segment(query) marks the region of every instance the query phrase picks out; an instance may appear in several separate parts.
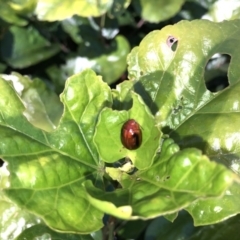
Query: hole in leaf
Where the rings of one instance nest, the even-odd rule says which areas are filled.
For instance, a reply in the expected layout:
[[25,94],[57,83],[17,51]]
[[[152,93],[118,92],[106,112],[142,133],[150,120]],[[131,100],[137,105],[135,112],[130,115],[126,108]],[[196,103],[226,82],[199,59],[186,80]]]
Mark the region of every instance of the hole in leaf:
[[170,176],[166,176],[165,180],[169,180],[170,178]]
[[171,49],[171,50],[175,52],[177,48],[178,43],[178,39],[172,36],[169,36],[167,40],[167,44]]
[[207,89],[212,92],[217,92],[222,90],[228,86],[229,86],[228,77],[227,75],[228,71],[229,63],[230,65],[231,56],[227,54],[215,53],[209,60],[206,65],[204,74],[205,84]]

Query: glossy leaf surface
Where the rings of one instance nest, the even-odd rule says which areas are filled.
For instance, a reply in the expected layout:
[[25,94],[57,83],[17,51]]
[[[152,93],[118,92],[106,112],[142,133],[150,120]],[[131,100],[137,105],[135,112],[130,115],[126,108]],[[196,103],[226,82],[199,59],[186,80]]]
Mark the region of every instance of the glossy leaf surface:
[[9,183],[8,178],[10,174],[8,170],[7,169],[7,164],[5,163],[0,169],[0,239],[14,239],[21,233],[27,229],[25,228],[41,223],[41,221],[39,217],[37,217],[23,209],[20,208],[6,197],[3,192],[3,188],[9,187]]
[[89,1],[73,1],[69,2],[68,0],[61,1],[63,0],[38,0],[37,6],[35,11],[39,19],[43,20],[50,21],[62,20],[72,16],[75,14],[85,17],[96,16],[94,17],[99,16],[107,12],[111,7],[113,3],[113,0],[105,0],[97,1],[99,0]]
[[[162,215],[173,213],[187,206],[199,198],[216,197],[221,195],[236,179],[234,175],[223,166],[211,162],[196,149],[187,149],[179,152],[179,147],[170,139],[165,140],[161,149],[161,153],[156,153],[160,146],[161,133],[154,124],[154,120],[139,96],[132,93],[133,105],[129,110],[121,111],[111,111],[112,98],[110,89],[90,69],[68,79],[65,89],[61,96],[64,107],[63,115],[57,128],[50,133],[35,127],[23,117],[24,107],[23,103],[9,81],[1,80],[1,88],[5,90],[5,94],[1,100],[2,115],[1,124],[2,141],[0,147],[2,156],[8,163],[10,187],[4,190],[5,194],[17,204],[38,215],[52,228],[66,232],[89,233],[101,228],[103,214],[107,213],[123,219],[151,218]],[[126,119],[132,115],[137,117],[140,124],[147,125],[140,121],[146,121],[151,128],[143,129],[143,147],[130,152],[122,149],[120,139],[121,125],[115,123],[114,119],[122,115]],[[106,167],[106,173],[114,180],[119,181],[123,188],[112,192],[105,192],[103,183],[104,167],[102,160],[113,164],[112,167]],[[115,162],[127,156],[139,170],[132,174],[128,175],[128,166],[116,167]],[[123,152],[118,157],[112,157],[118,150]],[[116,148],[113,144],[116,139]],[[140,150],[142,156],[138,155]],[[104,135],[104,139],[99,138]],[[108,138],[112,134],[112,138]]]
[[[237,109],[238,103],[238,96],[234,90],[238,91],[238,56],[231,47],[232,45],[223,44],[222,41],[238,44],[238,31],[239,21],[221,23],[217,24],[206,21],[184,22],[150,33],[138,47],[134,49],[128,59],[130,81],[124,82],[112,90],[91,70],[86,70],[69,78],[61,97],[64,110],[59,123],[53,119],[55,129],[40,128],[25,118],[24,113],[29,106],[33,113],[37,108],[38,104],[27,104],[4,75],[0,82],[3,91],[0,101],[0,124],[1,132],[0,155],[8,163],[10,187],[4,187],[4,193],[21,207],[41,217],[48,226],[59,231],[88,234],[101,228],[103,224],[102,220],[105,213],[123,219],[148,219],[166,215],[168,219],[173,220],[181,209],[187,208],[198,224],[207,224],[221,221],[239,212],[238,206],[236,202],[239,177],[224,166],[208,159],[222,160],[220,151],[216,156],[210,154],[210,149],[215,154],[216,146],[226,147],[227,157],[236,156],[231,162],[231,168],[238,172],[238,151],[233,152],[231,146],[238,147],[238,131],[233,123],[227,126],[228,114]],[[208,60],[216,50],[226,52],[232,57],[230,65],[229,76],[230,86],[221,92],[212,93],[206,89],[202,72]],[[127,150],[122,146],[120,133],[123,123],[131,118],[136,119],[142,129],[142,144],[137,150]],[[229,209],[213,216],[216,211],[208,212],[209,205],[215,211],[218,206]],[[235,124],[238,119],[238,112],[235,111],[231,118]],[[40,112],[46,119],[49,115],[49,111]],[[206,219],[201,219],[200,210],[206,213]],[[189,29],[194,29],[196,36],[191,34],[187,36]],[[227,134],[234,139],[230,147]],[[166,136],[162,137],[162,131],[169,134],[174,140]],[[223,125],[225,131],[221,136],[219,132]],[[212,143],[210,132],[216,137]],[[209,144],[203,148],[203,139]],[[190,133],[196,133],[198,138],[188,134]],[[52,95],[48,95],[43,106]],[[219,138],[219,145],[216,145],[216,138]],[[228,194],[235,196],[228,199]],[[113,189],[117,180],[117,188]],[[38,91],[33,93],[38,97]],[[19,75],[17,80],[23,78]]]
[[[140,218],[147,219],[162,215],[169,214],[176,212],[190,204],[194,199],[220,196],[227,189],[231,186],[233,180],[235,179],[234,174],[223,166],[215,163],[208,160],[206,156],[201,155],[200,151],[196,149],[186,149],[180,152],[177,145],[170,139],[166,139],[163,144],[161,153],[156,158],[151,168],[142,171],[140,170],[130,175],[123,170],[123,167],[115,168],[106,167],[106,171],[112,178],[120,183],[123,189],[118,189],[113,192],[105,193],[100,190],[94,189],[90,181],[85,184],[88,194],[88,199],[95,207],[105,211],[109,214],[126,219],[135,219]],[[104,205],[102,204],[104,200]]]
[[158,22],[166,20],[173,16],[178,12],[185,1],[186,0],[177,0],[179,1],[172,0],[168,1],[160,0],[151,0],[147,1],[141,0],[134,0],[133,3],[136,9],[140,12],[143,19],[152,23],[158,23]]
[[[234,54],[238,45],[234,44],[233,49],[225,42],[229,41],[235,42],[235,35],[238,36],[238,21],[226,22],[218,24],[207,21],[194,21],[192,22],[182,22],[176,25],[167,27],[160,31],[155,31],[149,34],[143,41],[138,48],[134,49],[128,59],[129,63],[130,76],[133,78],[140,78],[139,82],[135,86],[136,91],[142,93],[152,112],[156,114],[159,124],[165,128],[165,132],[169,133],[183,146],[193,146],[201,148],[207,155],[221,159],[221,153],[225,155],[224,158],[231,160],[231,153],[237,154],[238,142],[237,138],[238,134],[238,130],[235,124],[228,125],[228,121],[230,114],[232,121],[236,122],[238,118],[238,74],[237,61],[238,57]],[[209,58],[216,52],[223,52],[228,53],[232,57],[228,72],[230,86],[222,91],[217,93],[212,93],[206,89],[205,83],[203,77],[204,68]],[[171,50],[171,38],[178,44],[176,51]],[[189,28],[192,28],[197,33],[191,35],[187,34]],[[141,91],[141,85],[143,85],[145,90]],[[199,123],[205,122],[204,127]],[[225,38],[219,38],[224,34]],[[205,27],[210,30],[205,31]],[[195,46],[201,46],[199,49]],[[191,46],[188,42],[192,42]]]
[[217,199],[213,200],[214,199],[199,200],[190,205],[186,210],[193,216],[194,220],[194,224],[195,226],[212,224],[225,220],[226,215],[227,216],[233,216],[240,212],[239,207],[238,201],[240,196],[239,184],[233,184],[225,193],[221,200]]
[[[68,80],[65,90],[61,96],[61,100],[64,105],[64,112],[57,130],[48,133],[31,125],[23,115],[24,106],[19,100],[16,94],[8,82],[1,80],[1,89],[4,89],[4,97],[2,97],[0,102],[2,111],[1,118],[1,155],[9,164],[8,168],[11,173],[10,183],[11,187],[5,190],[6,194],[20,206],[23,206],[34,213],[42,217],[51,227],[59,230],[71,232],[86,233],[99,229],[102,225],[102,218],[103,214],[89,204],[85,198],[84,187],[80,184],[87,179],[91,179],[97,184],[101,183],[101,174],[102,163],[99,158],[91,139],[92,139],[97,114],[100,109],[108,105],[111,97],[107,92],[108,86],[101,81],[92,71],[86,71],[81,76],[76,75]],[[92,86],[90,93],[88,86]],[[79,95],[85,97],[80,99]],[[106,89],[100,92],[99,89]],[[84,218],[79,218],[79,216],[84,216]]]
[[[111,163],[115,162],[122,158],[126,157],[130,158],[133,163],[137,168],[141,170],[150,167],[158,150],[160,145],[160,141],[161,133],[159,129],[155,126],[155,122],[149,111],[142,101],[138,96],[134,94],[133,97],[133,105],[130,111],[115,111],[108,108],[103,110],[100,115],[94,140],[98,148],[98,151],[104,161]],[[139,148],[134,151],[125,148],[121,142],[121,129],[124,123],[130,119],[133,119],[137,121],[140,126],[142,133],[142,142]],[[143,126],[148,126],[145,130]]]
[[[238,123],[240,121],[239,108],[239,69],[238,65],[239,59],[238,50],[240,46],[238,43],[240,29],[239,20],[227,22],[218,23],[202,20],[197,20],[192,22],[182,21],[175,25],[166,27],[159,31],[154,31],[144,38],[139,47],[134,48],[128,58],[130,78],[138,80],[134,87],[135,91],[142,95],[145,102],[156,116],[158,124],[163,127],[163,132],[168,134],[183,148],[196,147],[202,150],[204,154],[217,161],[227,166],[239,175],[240,163],[239,159],[240,155],[239,149],[240,143]],[[221,91],[214,93],[207,89],[205,83],[203,76],[205,67],[208,61],[215,53],[223,53],[228,54],[231,58],[228,73],[228,80],[230,86]],[[238,194],[231,191],[236,198],[232,197],[230,201],[213,201],[212,204],[213,209],[220,204],[221,208],[226,208],[228,212],[222,212],[223,216],[218,215],[220,219],[215,218],[213,222],[232,216],[240,211],[236,201]],[[202,211],[207,211],[210,199]],[[211,215],[205,222],[212,222]],[[196,213],[195,217],[200,221],[199,217]]]

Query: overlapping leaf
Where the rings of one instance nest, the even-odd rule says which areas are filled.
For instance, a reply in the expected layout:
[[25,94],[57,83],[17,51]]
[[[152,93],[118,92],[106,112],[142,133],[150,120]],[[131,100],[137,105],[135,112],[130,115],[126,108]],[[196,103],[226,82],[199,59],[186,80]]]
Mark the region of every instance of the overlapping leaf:
[[[227,190],[226,191],[224,195],[221,199],[222,200],[217,199],[213,200],[214,199],[200,200],[199,200],[190,205],[186,210],[193,216],[194,220],[194,225],[196,226],[203,225],[207,225],[225,220],[226,216],[233,216],[239,213],[239,203],[238,205],[240,195],[239,186],[239,184],[235,183]],[[207,208],[205,207],[208,206]]]
[[4,80],[12,82],[14,88],[21,100],[25,107],[24,115],[33,125],[46,131],[53,131],[58,124],[63,111],[63,107],[58,96],[54,92],[50,91],[45,84],[41,80],[37,79],[31,80],[28,76],[23,76],[17,73],[13,73],[10,75],[3,75],[5,74],[0,75]]
[[[145,121],[152,126],[143,130],[143,142],[142,150],[130,152],[122,150],[122,155],[106,161],[104,154],[111,155],[119,151],[118,147],[123,148],[120,138],[120,130],[122,125],[106,121],[115,118],[121,111],[110,111],[105,117],[99,116],[97,128],[95,129],[96,121],[103,107],[102,116],[112,104],[112,98],[110,90],[90,69],[72,77],[67,82],[65,90],[61,96],[64,107],[64,113],[56,130],[52,132],[46,132],[31,125],[23,115],[24,108],[22,102],[17,98],[22,96],[11,87],[12,82],[1,80],[1,87],[5,90],[1,102],[1,134],[2,140],[0,145],[1,155],[8,163],[10,187],[5,189],[5,193],[19,205],[40,216],[51,227],[59,230],[69,232],[88,233],[101,227],[103,214],[107,213],[124,219],[149,218],[175,212],[199,198],[219,196],[229,187],[235,178],[233,174],[224,167],[213,162],[212,163],[197,150],[190,149],[181,152],[171,139],[164,141],[160,156],[156,151],[159,149],[161,135],[149,112],[139,96],[133,94],[133,107],[128,111],[122,111],[126,115],[125,118],[136,116],[141,124],[146,126]],[[130,157],[134,165],[140,169],[132,175],[129,175],[120,168],[110,167],[106,168],[106,172],[114,179],[119,181],[124,188],[113,192],[105,192],[104,188],[100,189],[104,172],[104,166],[100,158],[107,162],[112,163],[123,157]],[[117,147],[103,147],[107,144],[112,144],[116,137]],[[109,136],[113,133],[113,140],[107,138],[105,130]],[[94,131],[95,135],[96,148],[93,141]],[[21,82],[21,77],[16,79]],[[100,154],[99,158],[97,148]]]
[[[138,171],[134,174],[130,175],[122,171],[122,168],[106,168],[107,173],[121,184],[123,188],[109,193],[105,193],[93,187],[90,182],[85,184],[88,194],[88,198],[92,205],[109,214],[126,219],[132,219],[141,218],[145,219],[176,212],[185,207],[195,200],[201,198],[218,197],[227,189],[231,186],[233,180],[235,179],[234,174],[223,166],[210,161],[207,157],[202,155],[200,151],[196,149],[186,149],[180,152],[177,145],[170,139],[166,139],[163,144],[161,153],[156,159],[153,165],[148,169],[144,171]],[[146,161],[148,159],[141,159]]]
[[20,234],[16,239],[17,240],[36,239],[36,238],[45,239],[49,239],[68,240],[92,240],[94,239],[92,236],[88,235],[70,234],[66,233],[62,233],[56,232],[45,225],[41,224],[37,224],[31,227],[30,227]]
[[[239,42],[240,24],[240,20],[218,23],[202,20],[197,20],[192,22],[183,21],[175,25],[166,27],[160,31],[155,31],[146,36],[139,46],[133,50],[128,59],[130,76],[133,79],[140,79],[135,85],[135,90],[142,95],[145,101],[150,108],[152,113],[156,115],[157,121],[163,127],[163,131],[171,136],[182,147],[195,147],[199,148],[212,159],[219,161],[223,163],[239,174],[240,156],[240,134],[238,124],[240,120],[239,107],[239,92],[240,74],[238,65],[240,46]],[[215,53],[224,53],[230,55],[231,59],[228,71],[228,79],[230,86],[220,92],[214,93],[207,90],[203,76],[205,67],[208,61]],[[236,198],[232,198],[232,204],[228,203],[220,206],[229,210],[225,217],[233,215],[240,211],[240,208],[236,209]],[[203,207],[207,208],[210,202]],[[223,215],[218,219],[224,219]]]
[[15,5],[9,1],[3,0],[0,1],[1,6],[0,11],[0,18],[5,21],[9,23],[14,24],[18,26],[23,26],[27,25],[28,21],[23,18],[22,17],[18,15],[18,10],[17,12],[14,8]]
[[3,189],[7,187],[9,187],[9,183],[8,178],[10,173],[7,169],[6,162],[0,169],[0,238],[3,239],[14,239],[22,232],[28,227],[38,224],[42,221],[37,217],[32,214],[31,214],[23,209],[20,208],[6,197],[3,193]]
[[10,83],[1,79],[0,83],[3,93],[0,101],[1,107],[1,118],[0,120],[1,132],[0,156],[9,162],[8,168],[10,172],[10,188],[5,189],[5,193],[19,205],[27,209],[40,216],[53,228],[64,231],[83,233],[87,233],[101,228],[103,213],[98,210],[94,207],[86,200],[84,188],[80,184],[87,179],[91,179],[97,185],[101,186],[102,167],[102,163],[99,158],[92,141],[93,135],[98,113],[103,107],[108,106],[111,101],[108,88],[92,71],[87,71],[79,75],[74,76],[67,81],[66,89],[60,97],[65,107],[64,112],[57,130],[48,133],[31,125],[23,115],[24,108],[21,102],[18,98]]
[[[143,102],[141,98],[134,94],[132,95],[133,103],[132,108],[128,111],[115,111],[111,109],[105,109],[101,112],[97,126],[96,134],[94,140],[98,149],[99,154],[104,161],[109,163],[113,163],[121,159],[126,157],[130,159],[134,165],[139,169],[144,169],[149,168],[152,164],[157,151],[159,151],[160,142],[161,134],[160,130],[155,126],[155,122],[153,117]],[[143,138],[139,148],[134,151],[130,150],[123,146],[121,142],[121,128],[124,123],[130,119],[133,119],[137,121],[140,126]],[[142,126],[148,126],[146,127],[141,127]]]
[[238,214],[237,216],[217,224],[212,225],[201,228],[192,235],[189,239],[190,240],[196,240],[213,239],[224,240],[230,238],[234,240],[238,240],[238,228],[240,221],[240,217]]
[[70,76],[79,72],[85,69],[90,68],[99,74],[103,75],[103,80],[109,84],[114,82],[123,74],[127,67],[126,61],[127,55],[130,51],[130,47],[128,42],[123,36],[119,35],[113,40],[109,46],[105,45],[95,37],[94,33],[92,34],[88,33],[88,39],[84,39],[87,41],[87,45],[81,46],[79,52],[73,56],[69,57],[66,64],[62,66],[62,72],[66,73],[67,76]]
[[[235,50],[240,47],[236,42],[239,29],[238,25],[239,21],[226,22],[218,24],[201,20],[203,21],[182,22],[174,26],[169,26],[165,28],[160,32],[156,31],[148,35],[142,43],[139,48],[135,48],[129,58],[130,70],[132,77],[141,79],[135,88],[140,93],[142,84],[146,90],[141,92],[144,96],[145,100],[156,115],[161,126],[165,127],[165,131],[171,134],[181,145],[188,146],[195,146],[199,147],[211,157],[233,160],[238,154],[238,131],[237,124],[233,124],[229,125],[229,116],[232,122],[237,122],[238,116],[238,107],[239,102],[238,93],[239,84],[238,57]],[[230,86],[221,92],[216,93],[212,93],[206,89],[205,83],[203,78],[204,68],[209,58],[217,52],[223,52],[228,54],[232,57],[228,72]],[[170,41],[172,40],[178,43],[177,50],[173,52]],[[189,28],[193,28],[194,34],[187,34]],[[205,122],[204,127],[200,124]],[[233,164],[230,160],[229,165]]]
[[[162,215],[173,214],[185,207],[193,207],[192,202],[201,199],[204,203],[200,206],[204,212],[210,203],[215,207],[217,203],[216,197],[224,199],[223,194],[234,188],[233,182],[238,180],[237,176],[223,166],[211,161],[198,150],[189,148],[182,150],[170,139],[165,140],[160,152],[161,127],[183,146],[188,147],[188,142],[183,138],[191,131],[203,138],[205,133],[201,135],[202,123],[205,129],[217,133],[210,120],[214,109],[220,122],[226,121],[225,112],[234,109],[237,96],[233,89],[238,85],[237,55],[231,62],[229,75],[231,86],[222,92],[215,94],[208,91],[202,78],[203,67],[209,57],[219,49],[234,55],[233,49],[221,44],[221,40],[238,39],[237,22],[218,24],[201,21],[192,23],[186,22],[154,32],[147,36],[139,47],[134,49],[129,58],[130,77],[139,81],[120,84],[113,92],[90,70],[86,70],[79,74],[69,78],[61,98],[64,106],[64,112],[56,131],[47,132],[32,125],[24,116],[24,102],[14,89],[11,83],[2,79],[0,82],[3,93],[0,102],[1,109],[0,122],[1,133],[0,156],[9,163],[10,179],[10,188],[5,188],[5,193],[19,205],[42,217],[47,224],[56,229],[69,232],[88,233],[101,228],[103,214],[107,213],[123,219],[150,218]],[[128,118],[133,118],[140,123],[143,135],[142,146],[132,151],[125,150],[120,140],[121,126]],[[108,174],[113,180],[117,180],[123,187],[112,192],[106,192],[102,182],[104,174]],[[200,26],[197,37],[204,35],[198,40],[190,34],[190,45],[187,41],[186,30],[194,26]],[[237,207],[211,221],[216,222],[239,211]],[[194,116],[202,111],[208,116],[198,121]],[[132,164],[133,173],[127,173],[127,164]],[[202,141],[197,142],[194,137],[192,146],[199,147]],[[124,157],[131,158],[125,163],[117,160]],[[203,30],[209,23],[211,34]],[[132,86],[141,96],[129,91]],[[217,43],[212,39],[212,35],[219,39]],[[102,161],[109,163],[106,170]],[[157,116],[155,121],[149,109]],[[197,221],[199,216],[194,216],[194,209],[191,213]],[[235,158],[234,167],[238,167]],[[234,121],[239,118],[236,113]],[[223,202],[222,208],[228,206]],[[219,38],[223,34],[226,39]],[[207,153],[206,148],[201,148]],[[109,177],[105,182],[109,183]]]
[[22,28],[15,26],[11,26],[7,32],[4,35],[0,42],[0,50],[2,59],[8,63],[11,67],[18,68],[23,68],[28,67],[47,59],[53,56],[61,50],[58,44],[52,44],[47,40],[43,37],[40,34],[35,28],[31,27],[26,28]]

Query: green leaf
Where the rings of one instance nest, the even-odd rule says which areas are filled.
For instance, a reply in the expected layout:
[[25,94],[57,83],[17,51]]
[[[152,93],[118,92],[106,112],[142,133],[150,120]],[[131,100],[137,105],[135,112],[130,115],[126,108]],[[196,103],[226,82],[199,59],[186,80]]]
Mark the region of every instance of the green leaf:
[[240,2],[239,0],[235,1],[236,0],[231,0],[227,2],[223,1],[217,1],[211,5],[211,6],[208,13],[203,16],[204,19],[207,19],[212,21],[219,22],[226,20],[237,19],[239,19],[240,17],[239,10],[240,12]]
[[230,217],[239,213],[240,213],[239,200],[240,195],[239,184],[235,183],[227,190],[226,191],[224,195],[221,199],[222,200],[217,199],[213,199],[199,200],[191,204],[186,210],[193,216],[194,220],[194,225],[196,226],[214,224],[224,220]]
[[198,4],[205,8],[206,9],[208,9],[217,1],[219,0],[189,0],[189,2],[193,2]]
[[[104,109],[99,116],[99,120],[97,126],[94,138],[99,153],[101,157],[105,162],[112,163],[120,159],[125,157],[129,158],[136,167],[141,170],[147,168],[151,166],[157,151],[159,150],[161,133],[159,129],[155,125],[155,121],[148,109],[143,102],[141,98],[138,95],[134,94],[132,96],[133,100],[133,104],[132,108],[128,111],[115,111],[109,108]],[[142,142],[140,147],[134,151],[125,148],[121,142],[121,129],[123,124],[130,119],[133,119],[137,121],[140,126],[142,133]]]
[[[239,43],[240,21],[238,20],[226,22],[216,23],[204,20],[198,20],[190,22],[184,20],[173,26],[168,26],[159,31],[155,31],[147,35],[141,43],[139,47],[135,47],[128,58],[130,79],[139,79],[134,87],[135,91],[142,95],[145,102],[156,116],[157,121],[163,128],[163,132],[169,134],[182,148],[195,147],[200,149],[208,156],[212,159],[222,163],[230,168],[239,175],[240,163],[239,159],[240,155],[239,149],[240,141],[238,123],[240,119],[238,104],[240,86],[238,65],[239,61],[238,50],[240,47]],[[208,61],[215,53],[223,53],[231,55],[231,60],[228,71],[228,79],[230,86],[223,90],[216,93],[213,93],[206,89],[204,78],[203,80],[205,66]],[[212,222],[216,222],[240,212],[235,206],[235,197],[228,199],[228,206],[232,206],[222,215],[218,214]],[[213,209],[222,204],[220,199],[210,203]],[[206,221],[211,221],[210,213]],[[194,215],[195,221],[201,221]],[[232,194],[238,197],[238,192]]]
[[7,66],[7,65],[0,62],[0,73],[2,73],[6,70]]
[[[237,196],[234,189],[238,186],[238,176],[221,164],[208,160],[206,148],[201,148],[202,139],[211,140],[204,130],[211,131],[223,142],[228,135],[224,132],[221,140],[220,131],[221,127],[229,126],[226,115],[237,100],[237,94],[233,90],[238,84],[238,56],[230,46],[224,46],[229,42],[238,46],[238,22],[216,24],[205,21],[198,22],[183,22],[148,35],[138,47],[134,49],[128,59],[130,76],[134,81],[124,82],[113,91],[91,70],[86,70],[69,78],[61,98],[64,108],[59,124],[55,130],[34,125],[25,115],[26,108],[32,107],[34,111],[39,107],[38,103],[45,102],[39,108],[44,117],[50,116],[51,110],[42,111],[51,97],[42,97],[36,104],[31,102],[25,106],[31,99],[28,94],[22,99],[10,76],[10,83],[4,75],[0,82],[2,93],[0,100],[0,126],[1,130],[0,155],[8,163],[10,188],[4,185],[4,193],[21,207],[41,217],[50,228],[62,232],[87,234],[103,227],[102,219],[105,213],[127,220],[147,219],[163,216],[172,220],[181,209],[189,208],[202,201],[201,209],[205,209],[208,203],[215,210],[220,201],[226,201],[226,195],[230,192]],[[209,58],[220,49],[233,56],[230,66],[230,88],[218,93],[211,93],[206,88],[203,77],[203,70]],[[134,118],[140,125],[143,136],[142,146],[132,151],[125,149],[121,142],[121,126],[130,118]],[[32,90],[36,99],[45,92],[45,87],[39,92],[34,89],[39,85],[29,84],[29,79],[18,76],[16,82],[27,83],[26,90]],[[214,222],[235,215],[238,208],[234,207],[215,217]],[[187,33],[192,26],[198,37],[203,36],[202,40],[209,40],[209,44],[196,40],[196,36]],[[180,144],[182,151],[173,140],[165,136],[162,142],[160,127]],[[238,171],[238,158],[232,156],[231,167]],[[213,109],[221,121],[213,120],[218,129],[217,131],[211,121]],[[190,131],[202,134],[199,139],[194,137],[188,141]],[[230,126],[225,132],[235,133],[237,140],[238,133],[235,126]],[[109,192],[105,189],[113,188],[114,180],[118,181],[116,190]],[[193,118],[204,110],[205,118]],[[215,150],[216,142],[210,142],[209,150]],[[195,221],[200,221],[195,211],[191,211]],[[57,126],[59,117],[49,119]],[[237,200],[231,198],[225,208]],[[209,23],[211,32],[204,34]],[[205,155],[198,149],[189,146],[200,147]],[[237,113],[232,119],[237,122]],[[213,159],[217,156],[208,155]]]
[[17,73],[12,73],[12,75],[0,75],[4,80],[12,82],[14,88],[21,100],[25,107],[25,111],[23,113],[30,123],[34,124],[33,125],[46,131],[53,131],[58,124],[63,111],[63,107],[57,95],[53,92],[49,90],[43,82],[39,79],[35,79],[32,81],[29,77],[25,76],[24,77]]
[[[113,104],[113,109],[118,110],[128,109],[131,108],[132,104],[132,92],[134,84],[134,81],[123,81],[122,83],[117,85],[116,88],[117,89],[112,89],[113,99],[114,97]],[[144,108],[146,107],[145,105]]]
[[138,220],[134,220],[136,221],[128,221],[123,223],[125,224],[121,227],[119,229],[117,232],[117,237],[118,235],[119,239],[136,239],[141,238],[146,227],[149,223],[151,221]]
[[0,50],[2,57],[11,67],[18,68],[25,68],[31,66],[49,58],[53,56],[61,50],[58,44],[51,44],[49,41],[42,37],[36,29],[32,27],[25,28],[21,28],[16,26],[11,26],[7,32],[4,35],[0,42]]
[[109,84],[115,82],[126,70],[127,65],[126,62],[127,55],[130,51],[130,47],[128,41],[123,36],[119,35],[111,42],[110,46],[106,46],[92,35],[90,40],[87,45],[80,47],[79,54],[77,54],[77,57],[70,57],[67,61],[66,65],[62,65],[62,71],[66,73],[67,76],[70,76],[79,72],[85,69],[90,68],[103,76],[103,80]]
[[23,26],[27,25],[28,21],[23,18],[21,18],[18,14],[18,13],[13,7],[10,1],[6,0],[0,0],[0,6],[1,4],[0,13],[0,18],[9,23],[14,24],[18,26]]
[[58,21],[71,17],[76,14],[80,16],[87,17],[93,16],[96,17],[101,15],[107,12],[111,7],[113,3],[113,0],[105,0],[97,1],[99,0],[89,1],[76,1],[70,2],[67,0],[38,0],[37,6],[35,12],[38,18],[38,19],[48,21]]
[[[73,16],[73,17],[65,19],[66,20],[61,21],[61,26],[62,24],[63,29],[72,39],[75,43],[79,44],[85,41],[83,39],[84,35],[84,32],[82,32],[83,25],[89,25],[89,22],[87,18],[85,18],[77,16]],[[95,33],[97,33],[96,31]]]
[[0,230],[1,228],[0,234],[0,238],[3,239],[14,239],[22,232],[28,227],[41,223],[41,220],[37,217],[20,208],[6,197],[2,189],[9,186],[8,177],[10,173],[7,169],[7,165],[6,163],[1,167],[0,168]]
[[15,239],[17,240],[36,239],[49,239],[68,240],[93,240],[93,238],[89,235],[70,234],[67,234],[56,232],[46,226],[42,224],[38,224],[27,229]]
[[73,76],[67,80],[66,87],[61,96],[61,100],[64,105],[64,112],[59,125],[54,132],[46,132],[31,125],[23,115],[24,107],[9,83],[3,80],[0,81],[2,92],[0,104],[2,110],[0,119],[1,133],[0,156],[9,163],[8,168],[11,174],[9,179],[10,183],[10,187],[4,190],[7,195],[21,207],[23,207],[39,216],[52,228],[66,232],[87,233],[100,229],[102,226],[102,221],[103,213],[91,205],[86,198],[85,190],[82,184],[86,179],[91,179],[96,185],[101,186],[103,171],[103,164],[98,155],[92,140],[99,111],[105,107],[109,106],[112,100],[108,86],[91,70],[87,70],[78,75]]
[[111,8],[109,12],[109,15],[110,13],[111,17],[114,17],[122,14],[125,13],[127,7],[130,5],[131,1],[132,0],[114,0]]
[[181,211],[178,217],[174,223],[172,223],[168,221],[162,217],[155,218],[148,227],[145,232],[145,239],[154,239],[161,240],[159,239],[169,240],[173,240],[171,239],[178,240],[185,240],[189,239],[196,230],[193,225],[191,217],[185,211]]
[[163,142],[162,150],[158,157],[150,168],[146,170],[136,172],[130,175],[118,168],[106,168],[106,172],[115,180],[119,181],[123,189],[118,189],[113,192],[106,193],[93,187],[89,180],[85,184],[88,199],[91,204],[100,210],[117,217],[127,219],[134,219],[141,218],[146,219],[173,213],[186,207],[199,198],[204,199],[211,197],[219,197],[231,186],[233,181],[237,180],[234,174],[223,166],[214,162],[212,162],[197,149],[187,149],[180,151],[178,147],[170,138]]
[[142,0],[133,0],[133,4],[135,8],[141,15],[143,19],[149,22],[154,23],[158,23],[158,22],[166,20],[174,16],[181,8],[181,7],[185,1],[186,0],[177,0],[179,1],[173,0],[168,1],[162,0],[150,0],[146,1]]
[[222,222],[218,224],[206,226],[206,227],[201,228],[189,238],[187,239],[192,240],[199,240],[212,239],[223,240],[227,239],[238,240],[239,236],[238,237],[240,220],[240,215],[237,215],[237,216]]
[[40,219],[24,210],[18,207],[10,201],[6,199],[4,200],[2,196],[2,191],[0,194],[1,198],[0,203],[0,228],[1,230],[0,235],[1,239],[15,239],[19,234],[19,233],[23,232],[26,228],[39,223]]
[[60,93],[61,93],[64,88],[67,77],[61,69],[55,64],[46,68],[46,73],[48,76],[48,77],[54,85],[55,92]]
[[[164,131],[176,140],[182,146],[186,147],[193,146],[202,149],[206,154],[212,158],[220,159],[229,161],[228,165],[237,164],[236,155],[238,155],[238,149],[239,141],[237,124],[239,116],[238,112],[238,108],[234,107],[238,104],[239,80],[239,74],[237,50],[240,46],[236,41],[239,37],[238,33],[240,30],[237,20],[228,22],[215,23],[204,20],[198,20],[191,22],[183,21],[173,26],[167,26],[163,30],[150,33],[142,42],[139,47],[135,48],[130,55],[128,59],[130,76],[135,79],[140,78],[139,82],[135,86],[135,90],[143,96],[143,98],[157,118],[160,125],[164,127]],[[210,57],[217,52],[223,52],[232,56],[228,72],[230,86],[222,91],[216,93],[212,93],[206,89],[205,83],[203,78],[205,65]],[[170,40],[177,41],[177,47],[176,51],[172,51]],[[230,115],[232,124],[228,124]],[[191,27],[192,35],[188,34]]]
[[13,1],[9,0],[8,2],[12,9],[14,9],[18,14],[25,15],[25,16],[29,14],[29,15],[33,14],[35,8],[37,3],[37,0],[21,0]]
[[174,221],[178,216],[178,212],[175,212],[175,213],[164,215],[164,218],[171,222],[175,222]]

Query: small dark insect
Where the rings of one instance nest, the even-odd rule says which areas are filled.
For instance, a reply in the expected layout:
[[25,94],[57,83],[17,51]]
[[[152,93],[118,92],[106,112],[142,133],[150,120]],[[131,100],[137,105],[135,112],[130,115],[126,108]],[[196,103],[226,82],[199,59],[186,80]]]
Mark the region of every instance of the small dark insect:
[[142,142],[142,132],[139,125],[135,120],[131,119],[129,120],[123,124],[121,131],[121,141],[124,147],[125,147],[130,150],[134,150],[140,147],[140,146]]

